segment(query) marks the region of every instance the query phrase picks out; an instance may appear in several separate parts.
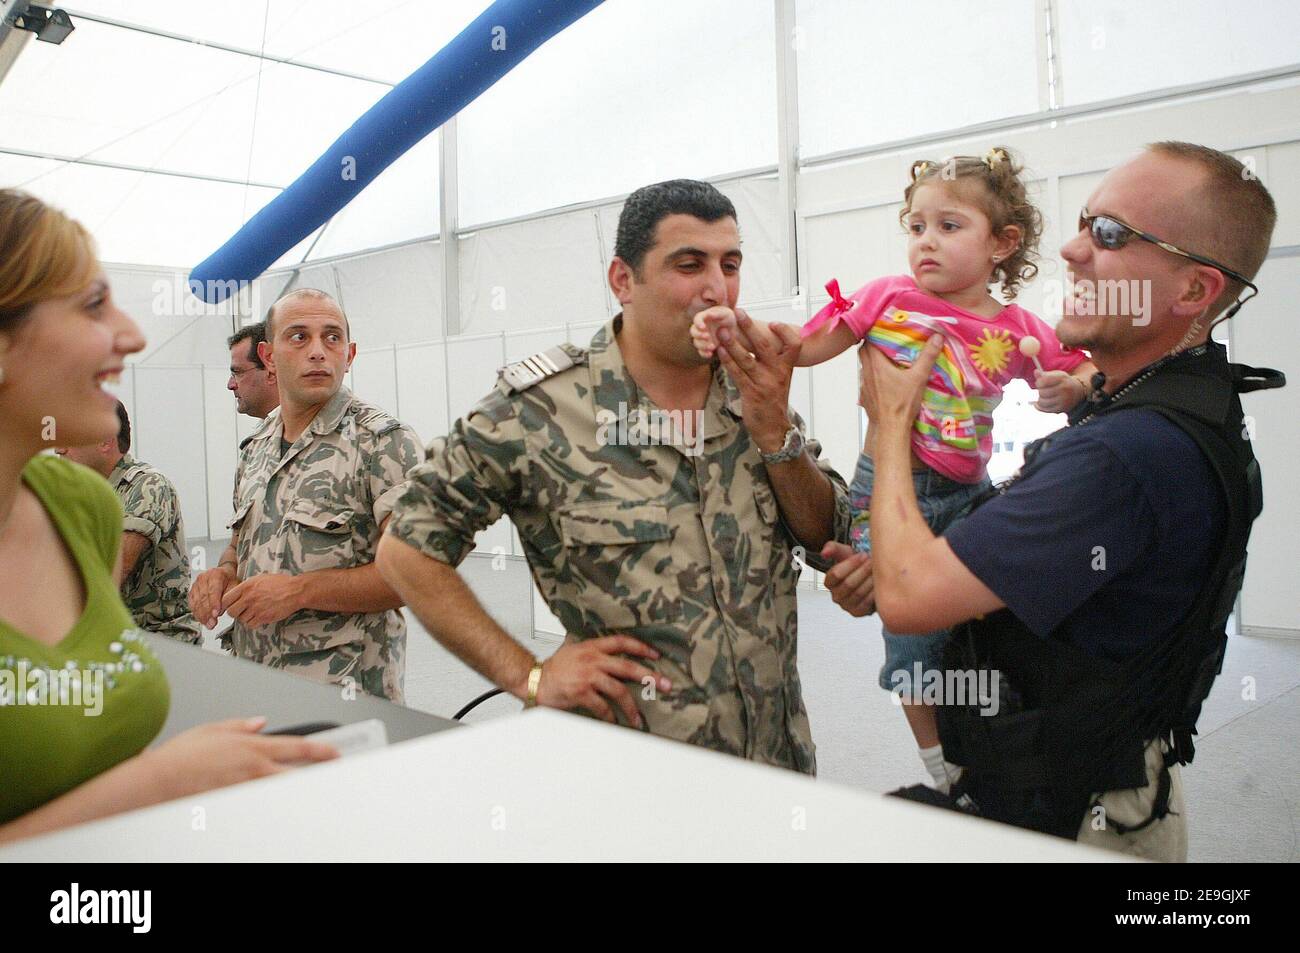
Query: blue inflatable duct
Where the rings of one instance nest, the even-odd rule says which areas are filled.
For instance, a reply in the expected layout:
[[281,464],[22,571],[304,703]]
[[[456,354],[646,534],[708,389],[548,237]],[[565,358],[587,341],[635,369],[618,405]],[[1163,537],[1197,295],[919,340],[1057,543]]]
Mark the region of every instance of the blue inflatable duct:
[[257,278],[281,256],[344,207],[393,162],[479,96],[546,41],[598,6],[603,0],[497,0],[439,52],[369,109],[302,175],[247,222],[228,242],[190,272],[189,290],[207,303],[221,302],[243,282]]

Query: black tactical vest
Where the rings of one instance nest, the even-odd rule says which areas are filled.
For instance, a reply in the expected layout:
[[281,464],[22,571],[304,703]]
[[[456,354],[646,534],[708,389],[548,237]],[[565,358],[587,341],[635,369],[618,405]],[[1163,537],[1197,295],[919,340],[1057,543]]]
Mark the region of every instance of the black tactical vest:
[[[1100,415],[1142,407],[1163,414],[1191,437],[1212,464],[1227,508],[1223,537],[1208,577],[1190,611],[1172,631],[1122,663],[1094,657],[1059,639],[1037,637],[1006,609],[955,627],[944,652],[945,670],[982,673],[999,692],[997,715],[982,715],[987,703],[939,706],[938,721],[945,758],[965,768],[952,796],[981,816],[1074,839],[1094,797],[1106,791],[1146,787],[1144,748],[1156,738],[1170,742],[1153,815],[1136,830],[1166,815],[1170,764],[1191,762],[1194,752],[1191,739],[1202,704],[1221,668],[1226,644],[1226,622],[1242,584],[1250,526],[1262,508],[1262,485],[1238,394],[1285,384],[1278,371],[1228,364],[1224,347],[1211,342],[1154,364],[1111,398],[1097,391],[1071,414],[1071,426],[1083,426]],[[1026,447],[1026,464],[1017,479],[1031,479],[1052,436]]]

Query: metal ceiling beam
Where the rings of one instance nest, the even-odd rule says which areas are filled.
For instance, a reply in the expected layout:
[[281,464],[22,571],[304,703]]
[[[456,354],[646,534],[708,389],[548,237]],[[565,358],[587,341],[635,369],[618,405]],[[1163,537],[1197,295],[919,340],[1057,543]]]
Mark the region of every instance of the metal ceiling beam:
[[134,31],[158,37],[205,47],[254,58],[376,84],[392,89],[395,84],[383,79],[285,57],[279,57],[256,50],[222,43],[95,14],[62,7],[71,17],[112,27]]
[[123,171],[147,173],[228,184],[263,188],[281,191],[286,187],[278,184],[259,182],[220,176],[195,173],[100,160],[83,157],[67,156],[53,153],[0,146],[0,153],[57,162],[92,166]]

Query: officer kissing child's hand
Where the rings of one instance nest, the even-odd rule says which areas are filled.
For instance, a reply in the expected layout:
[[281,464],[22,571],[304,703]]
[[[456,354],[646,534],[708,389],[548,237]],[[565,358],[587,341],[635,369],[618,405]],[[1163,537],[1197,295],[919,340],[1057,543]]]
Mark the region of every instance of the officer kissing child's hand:
[[[695,315],[691,327],[692,342],[702,357],[713,358],[719,345],[727,343],[734,336],[738,334],[738,316],[749,316],[741,309],[733,310],[725,306],[720,305],[704,309]],[[768,342],[775,353],[779,354],[785,349],[782,339],[773,332],[771,323],[752,320],[749,333],[756,340],[760,337]],[[754,347],[749,340],[741,340],[752,351]],[[796,334],[799,330],[792,327]]]

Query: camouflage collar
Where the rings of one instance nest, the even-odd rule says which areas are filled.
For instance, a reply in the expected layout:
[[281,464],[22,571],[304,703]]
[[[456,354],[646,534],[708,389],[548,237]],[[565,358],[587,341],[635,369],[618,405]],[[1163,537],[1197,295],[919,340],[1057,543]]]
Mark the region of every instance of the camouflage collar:
[[260,422],[245,442],[259,440],[271,433],[280,425],[281,414],[278,404]]
[[132,468],[137,466],[137,462],[130,453],[125,453],[113,468],[108,477],[108,481],[111,486],[115,488],[126,478]]
[[622,313],[620,312],[598,329],[592,338],[588,347],[589,365],[591,356],[604,356],[610,350],[617,352],[613,363],[621,368],[623,364],[620,350],[618,346],[616,336],[622,325]]
[[[338,392],[321,408],[303,433],[321,435],[329,434],[337,429],[353,399],[353,395],[346,386],[341,386]],[[258,441],[266,439],[282,439],[284,431],[282,408],[277,406],[267,415],[262,424],[249,439]]]
[[353,396],[347,386],[340,386],[339,390],[324,407],[320,410],[307,429],[313,433],[322,435],[330,433],[338,429],[347,409],[352,402]]
[[[658,410],[651,398],[640,389],[626,367],[617,337],[622,325],[621,312],[596,331],[588,348],[588,365],[595,404],[623,416],[634,408],[643,406],[647,410]],[[740,392],[730,380],[720,364],[715,364],[713,380],[706,399],[703,416],[702,437],[707,440],[730,432],[742,418]]]

